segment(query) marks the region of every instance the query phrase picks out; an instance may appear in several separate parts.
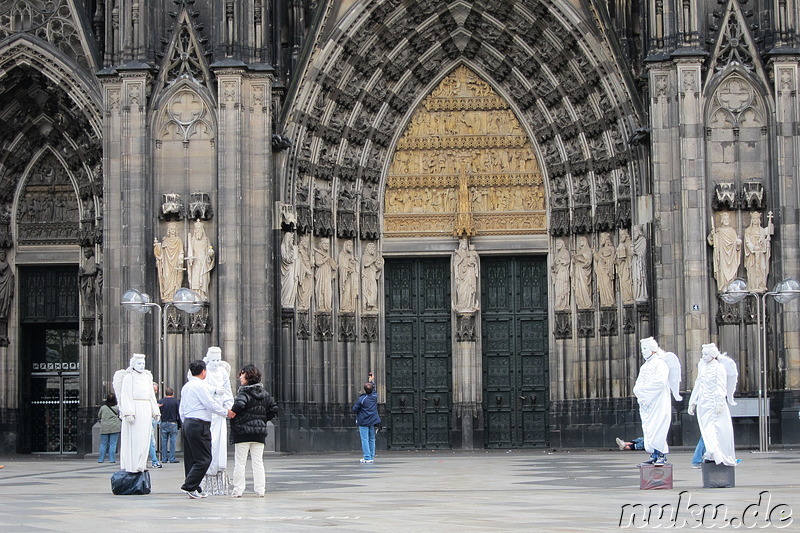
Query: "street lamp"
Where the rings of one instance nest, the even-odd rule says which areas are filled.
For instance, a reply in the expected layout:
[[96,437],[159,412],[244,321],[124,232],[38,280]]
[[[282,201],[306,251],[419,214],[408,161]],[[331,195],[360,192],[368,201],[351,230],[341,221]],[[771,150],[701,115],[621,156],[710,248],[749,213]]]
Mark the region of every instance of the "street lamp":
[[164,377],[163,366],[167,351],[167,310],[169,306],[173,306],[180,310],[192,314],[198,313],[204,304],[197,293],[185,287],[181,287],[176,291],[172,302],[165,302],[163,308],[158,304],[150,301],[150,296],[135,289],[130,289],[123,294],[121,303],[126,309],[143,314],[149,313],[151,307],[158,309],[159,341],[158,367],[159,377],[163,384]]
[[772,291],[764,292],[750,291],[744,279],[738,278],[730,282],[720,296],[722,300],[729,304],[736,304],[748,296],[753,296],[756,300],[756,320],[759,331],[758,340],[758,371],[759,375],[758,394],[759,426],[759,452],[769,452],[768,399],[767,344],[766,329],[766,296],[772,296],[776,302],[782,305],[800,296],[800,283],[792,278],[785,279],[776,285]]

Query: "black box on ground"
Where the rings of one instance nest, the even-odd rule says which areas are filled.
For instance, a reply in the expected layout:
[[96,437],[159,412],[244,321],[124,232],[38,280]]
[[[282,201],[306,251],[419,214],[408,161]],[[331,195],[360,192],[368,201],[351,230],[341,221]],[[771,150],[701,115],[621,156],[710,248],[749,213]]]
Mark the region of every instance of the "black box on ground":
[[735,467],[722,464],[717,464],[713,461],[703,461],[702,466],[703,488],[731,488],[735,486]]

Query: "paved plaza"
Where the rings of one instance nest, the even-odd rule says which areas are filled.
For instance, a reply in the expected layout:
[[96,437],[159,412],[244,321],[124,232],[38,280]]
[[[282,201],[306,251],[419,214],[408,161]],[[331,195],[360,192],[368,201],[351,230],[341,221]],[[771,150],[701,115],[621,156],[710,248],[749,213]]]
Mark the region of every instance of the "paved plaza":
[[637,462],[647,458],[644,452],[596,451],[440,451],[380,452],[373,465],[360,465],[358,454],[292,455],[270,454],[265,460],[268,478],[266,499],[254,497],[248,468],[248,492],[239,500],[224,495],[193,501],[178,490],[183,478],[183,464],[169,464],[151,471],[153,493],[143,496],[112,496],[109,478],[116,465],[96,463],[96,458],[70,459],[18,455],[0,458],[0,529],[3,533],[49,531],[95,533],[107,532],[260,531],[479,532],[526,531],[615,531],[654,527],[678,529],[703,528],[756,529],[800,530],[800,452],[788,449],[762,455],[740,449],[741,464],[736,469],[736,488],[703,489],[701,471],[690,468],[690,451],[669,454],[674,467],[674,489],[640,491]]

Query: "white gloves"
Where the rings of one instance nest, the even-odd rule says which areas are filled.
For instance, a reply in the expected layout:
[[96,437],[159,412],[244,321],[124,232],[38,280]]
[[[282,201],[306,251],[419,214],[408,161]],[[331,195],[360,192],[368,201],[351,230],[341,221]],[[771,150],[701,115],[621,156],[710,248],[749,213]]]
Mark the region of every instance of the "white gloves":
[[690,404],[688,408],[688,413],[690,416],[694,416],[695,414],[695,412],[696,404]]

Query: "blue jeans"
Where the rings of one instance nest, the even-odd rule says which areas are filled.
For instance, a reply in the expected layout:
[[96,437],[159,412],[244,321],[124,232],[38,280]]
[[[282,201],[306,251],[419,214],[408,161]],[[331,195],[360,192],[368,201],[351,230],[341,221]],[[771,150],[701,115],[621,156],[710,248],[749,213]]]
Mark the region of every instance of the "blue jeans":
[[633,445],[633,449],[636,450],[643,450],[644,448],[644,439],[643,437],[639,437],[631,441]]
[[692,465],[698,465],[702,463],[704,454],[706,450],[703,438],[701,436],[696,446],[692,460]]
[[162,462],[175,462],[176,460],[175,456],[177,433],[178,434],[177,422],[161,422],[161,454]]
[[152,424],[151,441],[149,453],[149,456],[151,463],[159,463],[156,451],[155,435],[157,434],[158,428],[158,423],[154,418]]
[[373,425],[368,426],[358,426],[360,435],[363,455],[365,460],[374,460],[375,452],[375,429]]
[[102,463],[107,455],[111,463],[116,462],[115,454],[120,433],[111,433],[109,434],[100,434],[100,441],[98,462]]

